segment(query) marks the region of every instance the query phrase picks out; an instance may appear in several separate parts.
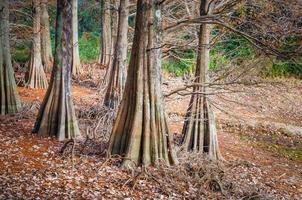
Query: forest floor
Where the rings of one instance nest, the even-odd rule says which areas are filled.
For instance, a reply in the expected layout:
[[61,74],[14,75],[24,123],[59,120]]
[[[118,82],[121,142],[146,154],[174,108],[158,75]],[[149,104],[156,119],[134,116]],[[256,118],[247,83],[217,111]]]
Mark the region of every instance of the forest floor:
[[[219,142],[225,162],[214,163],[198,155],[190,155],[183,153],[179,153],[180,165],[172,167],[161,166],[157,168],[141,168],[130,170],[117,168],[118,158],[106,159],[104,150],[106,146],[105,141],[97,143],[90,140],[75,142],[75,152],[69,151],[59,153],[64,143],[48,138],[41,138],[31,133],[39,105],[42,101],[45,90],[34,90],[18,87],[23,103],[23,110],[16,115],[0,116],[0,199],[149,199],[288,199],[302,199],[302,82],[295,80],[281,80],[252,86],[232,85],[226,90],[234,92],[219,93],[211,98],[218,123]],[[76,81],[73,88],[73,96],[82,133],[94,131],[93,126],[87,127],[93,119],[87,118],[83,112],[90,110],[90,115],[102,99],[102,91],[97,90],[97,84],[92,81]],[[165,99],[171,129],[177,143],[182,128],[184,115],[188,105],[189,97],[176,95]],[[168,77],[163,87],[165,93],[182,85],[182,79]]]

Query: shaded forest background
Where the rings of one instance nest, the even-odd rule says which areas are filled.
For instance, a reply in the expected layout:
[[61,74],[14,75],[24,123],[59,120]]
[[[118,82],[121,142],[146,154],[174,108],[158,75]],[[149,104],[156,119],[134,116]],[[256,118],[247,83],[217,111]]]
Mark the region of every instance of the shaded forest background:
[[[302,78],[301,37],[302,16],[296,3],[274,1],[270,3],[266,1],[254,1],[241,1],[232,9],[230,17],[227,22],[238,30],[252,36],[261,41],[270,48],[278,49],[278,52],[274,51],[268,51],[265,53],[254,45],[247,41],[245,37],[223,28],[215,27],[211,33],[213,38],[211,52],[210,69],[214,71],[222,70],[229,67],[250,65],[250,68],[257,68],[260,75],[264,77],[293,77]],[[81,62],[86,63],[91,63],[96,62],[100,54],[101,22],[101,15],[102,9],[100,1],[92,0],[78,0],[79,8],[78,14],[79,26],[79,46]],[[168,34],[164,37],[172,43],[176,41],[176,47],[167,47],[162,67],[165,71],[176,76],[182,76],[193,72],[196,59],[196,41],[194,38],[194,26],[191,25],[185,28],[178,28],[181,32],[173,42],[173,34]],[[14,62],[23,63],[29,62],[31,49],[31,39],[32,23],[30,2],[19,3],[13,4],[12,16],[13,26],[11,47],[13,47],[12,52]],[[177,3],[173,2],[168,4],[163,12],[168,22],[186,16],[185,3]],[[50,2],[48,7],[50,18],[50,29],[53,49],[54,49],[55,29],[55,12],[56,8],[54,2]],[[135,9],[131,9],[129,19],[129,42],[133,36],[135,16]],[[114,11],[115,8],[109,8]]]

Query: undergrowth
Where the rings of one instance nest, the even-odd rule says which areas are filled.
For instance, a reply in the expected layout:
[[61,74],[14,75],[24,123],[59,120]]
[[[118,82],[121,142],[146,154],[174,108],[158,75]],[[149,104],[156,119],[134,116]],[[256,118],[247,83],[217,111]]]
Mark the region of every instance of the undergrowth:
[[90,61],[96,61],[99,55],[100,45],[100,40],[98,35],[94,33],[87,33],[85,32],[79,40],[79,45],[80,57],[82,62],[86,63]]
[[[210,53],[210,70],[217,71],[225,70],[230,65],[238,65],[238,67],[244,65],[245,61],[254,60],[259,56],[255,48],[243,38],[234,34],[227,34],[223,38],[212,46]],[[262,67],[263,69],[260,76],[276,78],[281,77],[290,78],[288,77],[302,78],[302,57],[294,59],[285,59],[272,56],[268,56]],[[162,69],[166,72],[175,76],[183,76],[187,74],[193,74],[196,62],[196,54],[195,49],[177,50],[173,52],[174,55],[163,60]],[[79,40],[79,46],[80,56],[82,63],[88,63],[97,60],[100,52],[100,40],[99,33],[95,32],[83,32]],[[30,41],[21,41],[13,45],[13,57],[14,61],[24,63],[30,60],[31,45]],[[286,42],[282,48],[286,51],[290,51],[292,46],[297,42],[293,39]],[[52,48],[54,51],[54,33],[52,33]],[[212,32],[215,36],[215,31]]]
[[[95,33],[87,33],[85,32],[79,39],[79,46],[80,58],[82,63],[86,63],[97,60],[97,59],[99,55],[100,45],[100,41],[99,36]],[[31,52],[31,45],[30,41],[19,41],[21,42],[15,44],[13,48],[12,54],[14,62],[18,62],[22,63],[27,62],[30,60]],[[51,43],[53,52],[54,55],[55,41],[53,34],[52,39]]]

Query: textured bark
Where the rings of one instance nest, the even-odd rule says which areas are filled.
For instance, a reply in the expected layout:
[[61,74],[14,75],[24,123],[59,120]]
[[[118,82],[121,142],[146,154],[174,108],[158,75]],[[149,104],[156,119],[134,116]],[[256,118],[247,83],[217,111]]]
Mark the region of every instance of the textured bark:
[[110,0],[101,0],[102,14],[101,35],[101,52],[99,60],[100,64],[101,64],[108,67],[111,61],[112,51],[112,42],[111,27]]
[[[221,158],[220,152],[219,150],[217,137],[216,124],[214,114],[209,104],[207,95],[197,94],[192,94],[188,110],[186,116],[184,126],[182,131],[183,135],[183,146],[187,151],[202,152],[208,154],[211,159],[217,159]],[[197,62],[195,77],[195,82],[203,85],[209,81],[207,74],[209,63],[210,37],[211,25],[205,25],[200,25],[199,36],[199,42]],[[209,0],[201,0],[200,13],[201,16],[207,14],[207,11]],[[193,93],[202,93],[206,94],[209,90],[205,87],[196,87],[193,89]],[[211,6],[209,11],[211,13]]]
[[18,112],[21,106],[19,96],[17,92],[13,69],[12,67],[10,50],[9,39],[9,0],[1,0],[0,3],[0,115],[10,114]]
[[71,92],[71,76],[73,47],[72,34],[72,4],[71,0],[59,0],[57,3],[57,14],[56,37],[55,59],[50,84],[41,106],[39,112],[34,128],[33,132],[43,136],[55,136],[60,140],[73,138],[79,134],[79,130],[75,114],[74,106],[72,101]]
[[109,79],[104,100],[104,105],[112,109],[116,109],[119,104],[121,100],[124,88],[125,82],[126,68],[126,64],[128,44],[127,38],[128,28],[128,20],[129,10],[128,6],[129,4],[129,0],[120,0],[119,13],[118,29],[117,33],[117,37],[113,59],[112,65],[110,65],[108,76]]
[[50,29],[49,20],[49,16],[47,6],[47,0],[42,0],[41,5],[41,46],[42,60],[42,64],[43,62],[45,72],[51,72],[51,70],[53,63],[53,58],[51,44]]
[[72,0],[72,20],[73,40],[73,57],[72,70],[72,74],[73,76],[77,76],[81,74],[82,72],[82,66],[80,60],[79,50],[78,37],[78,0]]
[[42,62],[41,45],[41,26],[40,21],[41,17],[40,0],[33,0],[33,41],[32,48],[31,59],[29,67],[29,72],[28,79],[26,85],[31,88],[36,89],[44,89],[48,87],[48,84],[46,76],[44,71]]
[[[112,155],[116,154],[124,156],[123,162],[123,166],[127,167],[131,167],[135,164],[144,166],[151,165],[155,165],[162,162],[168,165],[175,164],[177,161],[172,148],[171,137],[168,128],[163,105],[162,94],[160,84],[160,68],[161,52],[157,45],[160,40],[159,28],[155,25],[161,25],[160,9],[155,9],[154,0],[138,0],[137,5],[137,13],[134,38],[128,74],[124,94],[112,132],[109,144],[109,154]],[[158,14],[154,15],[155,11]]]
[[117,40],[118,34],[118,30],[119,16],[119,12],[120,0],[111,0],[111,6],[112,4],[111,13],[111,25],[112,43],[111,41],[112,45],[111,54],[113,55],[115,51],[115,45]]

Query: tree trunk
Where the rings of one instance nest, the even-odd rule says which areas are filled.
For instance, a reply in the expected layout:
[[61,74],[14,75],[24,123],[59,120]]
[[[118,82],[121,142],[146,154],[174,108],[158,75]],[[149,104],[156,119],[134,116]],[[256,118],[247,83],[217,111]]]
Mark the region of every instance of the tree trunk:
[[102,13],[101,36],[101,53],[99,63],[107,67],[109,66],[111,60],[112,48],[111,22],[110,7],[110,0],[101,0]]
[[81,74],[82,72],[82,66],[80,60],[79,50],[78,37],[78,0],[72,0],[72,25],[73,35],[72,40],[73,38],[73,57],[72,70],[72,74],[73,76],[77,76]]
[[137,13],[134,37],[132,51],[126,84],[122,103],[121,103],[116,120],[114,124],[110,139],[108,152],[112,155],[117,154],[123,156],[123,166],[127,167],[131,167],[136,164],[145,166],[150,165],[155,165],[162,162],[168,165],[175,164],[177,161],[172,148],[171,136],[169,132],[163,105],[162,95],[160,81],[160,68],[161,52],[157,45],[161,36],[158,25],[161,25],[161,16],[159,6],[154,4],[154,0],[138,0],[137,5]]
[[45,96],[36,121],[33,132],[43,136],[55,136],[60,140],[73,138],[79,134],[79,130],[75,114],[74,106],[72,101],[71,92],[71,73],[73,58],[73,48],[72,17],[72,4],[70,0],[59,0],[57,3],[57,14],[56,37],[55,59],[54,66],[51,77],[50,85]]
[[[188,110],[186,116],[184,126],[182,131],[183,135],[183,145],[184,149],[188,151],[201,152],[207,153],[211,159],[218,159],[221,157],[218,145],[216,125],[214,114],[212,110],[208,101],[208,96],[205,94],[209,91],[205,86],[201,86],[193,88],[193,94],[192,94]],[[210,37],[211,25],[206,25],[200,25],[199,36],[199,42],[198,53],[195,77],[195,82],[201,85],[205,85],[209,81],[207,73],[209,66]],[[202,0],[200,8],[200,15],[202,16],[208,14],[208,11],[207,11],[209,0]],[[211,13],[211,5],[209,11]]]
[[109,76],[109,79],[104,100],[104,105],[112,109],[116,109],[121,99],[123,93],[125,82],[125,77],[126,71],[125,73],[128,46],[128,42],[127,37],[128,30],[129,0],[120,0],[119,13],[118,29],[117,33],[117,37],[113,59],[112,65],[110,65],[108,76]]
[[53,58],[51,44],[50,30],[49,19],[48,11],[47,6],[47,0],[42,0],[41,5],[41,27],[42,25],[41,34],[41,48],[42,58],[42,62],[44,66],[44,70],[47,72],[51,72],[51,70],[53,62]]
[[40,18],[41,20],[40,0],[33,0],[33,41],[32,48],[31,59],[29,67],[29,73],[28,80],[26,85],[31,88],[36,89],[44,89],[48,87],[47,79],[44,71],[42,62],[41,45],[41,29]]
[[11,61],[10,47],[9,42],[9,0],[1,0],[0,3],[0,114],[2,115],[15,113],[19,111],[21,107],[19,96],[17,92],[13,69]]
[[115,45],[117,40],[118,32],[119,15],[119,12],[120,0],[111,0],[111,4],[112,6],[111,10],[112,10],[111,14],[112,28],[111,35],[112,33],[112,51],[112,55],[115,51]]

